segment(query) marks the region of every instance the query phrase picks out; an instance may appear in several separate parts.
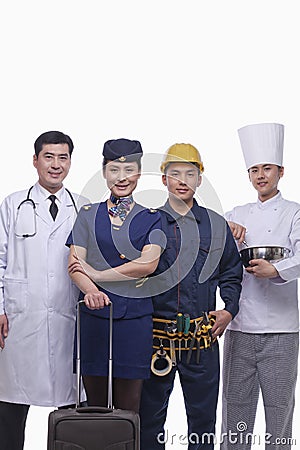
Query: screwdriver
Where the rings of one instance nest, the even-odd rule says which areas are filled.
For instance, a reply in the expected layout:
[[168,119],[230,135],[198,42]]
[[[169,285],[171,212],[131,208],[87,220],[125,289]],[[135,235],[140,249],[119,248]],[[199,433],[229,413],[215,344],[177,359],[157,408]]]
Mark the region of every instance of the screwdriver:
[[183,317],[182,313],[178,313],[177,316],[176,323],[177,327],[177,331],[179,344],[179,351],[178,353],[179,361],[181,361],[181,339],[183,331]]
[[[183,334],[186,336],[184,337],[188,337],[189,333],[190,325],[190,315],[187,313],[185,313],[184,316],[184,327]],[[185,339],[185,348],[187,348],[187,343],[188,343],[187,339]]]

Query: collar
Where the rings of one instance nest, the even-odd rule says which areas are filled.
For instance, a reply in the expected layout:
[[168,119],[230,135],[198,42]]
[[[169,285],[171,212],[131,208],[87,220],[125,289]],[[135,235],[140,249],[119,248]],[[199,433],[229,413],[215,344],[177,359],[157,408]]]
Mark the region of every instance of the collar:
[[160,208],[159,209],[167,213],[167,219],[170,223],[175,222],[182,220],[186,218],[193,220],[197,219],[196,220],[197,222],[201,222],[201,208],[198,204],[194,198],[192,208],[184,215],[182,215],[175,211],[171,206],[169,202],[169,200]]
[[274,206],[274,205],[282,200],[282,196],[280,190],[275,196],[263,202],[258,199],[257,200],[257,206],[261,209],[266,209],[266,208]]
[[[48,200],[49,195],[51,195],[51,193],[37,182],[37,184],[36,185],[39,192],[44,201]],[[54,194],[57,198],[59,202],[62,202],[62,196],[64,191],[64,187],[63,187]]]
[[118,205],[123,202],[130,204],[134,202],[133,197],[132,195],[125,197],[117,197],[112,194],[110,196],[110,200],[114,205]]

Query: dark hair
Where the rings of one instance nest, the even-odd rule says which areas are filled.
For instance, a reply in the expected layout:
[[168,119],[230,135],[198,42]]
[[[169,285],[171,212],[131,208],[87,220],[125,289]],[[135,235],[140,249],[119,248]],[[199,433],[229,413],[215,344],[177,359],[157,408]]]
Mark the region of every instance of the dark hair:
[[38,158],[38,156],[42,149],[44,144],[67,144],[69,148],[69,152],[70,158],[73,151],[74,146],[72,141],[70,137],[67,135],[59,131],[49,131],[40,135],[36,140],[34,144],[35,154]]
[[[262,165],[274,165],[278,168],[278,172],[281,168],[285,167],[284,166],[272,163],[266,163]],[[252,166],[248,168],[250,169],[247,169],[248,174],[250,174],[250,170],[251,168],[257,166],[255,165]]]
[[[198,170],[198,174],[201,175],[200,169],[198,163],[194,162],[186,161],[179,161],[177,162],[181,162],[188,163],[194,165],[197,169]],[[166,174],[169,167],[172,163],[176,163],[177,161],[171,161],[167,164],[166,165],[164,169],[164,175]]]
[[[139,158],[130,159],[128,157],[126,161],[123,162],[135,162],[137,163],[139,172],[141,171],[141,158],[143,157],[137,157]],[[103,170],[105,169],[108,162],[112,161],[113,160],[111,160],[104,158],[103,157],[102,166]],[[117,160],[119,159],[113,161],[121,162]]]

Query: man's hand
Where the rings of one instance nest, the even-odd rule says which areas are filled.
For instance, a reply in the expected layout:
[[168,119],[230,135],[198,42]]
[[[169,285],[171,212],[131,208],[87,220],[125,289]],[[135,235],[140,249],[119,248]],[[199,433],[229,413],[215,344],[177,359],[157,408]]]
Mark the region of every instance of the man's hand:
[[212,332],[212,336],[213,338],[217,337],[221,337],[229,323],[231,322],[232,318],[232,317],[231,313],[225,310],[219,310],[215,311],[210,311],[209,314],[216,317],[216,321],[211,330]]
[[279,276],[279,275],[275,267],[269,262],[264,259],[254,259],[249,262],[250,266],[246,268],[246,272],[253,274],[255,277],[260,278],[274,278]]
[[0,348],[3,349],[5,345],[5,339],[8,335],[8,322],[6,314],[2,314],[1,316],[0,314]]
[[227,222],[229,226],[233,236],[238,242],[240,244],[244,243],[245,241],[246,228],[243,226],[237,223],[230,221]]
[[106,293],[99,291],[87,292],[84,297],[84,301],[86,306],[89,308],[93,310],[97,309],[101,309],[105,306],[106,306],[110,304],[110,300]]

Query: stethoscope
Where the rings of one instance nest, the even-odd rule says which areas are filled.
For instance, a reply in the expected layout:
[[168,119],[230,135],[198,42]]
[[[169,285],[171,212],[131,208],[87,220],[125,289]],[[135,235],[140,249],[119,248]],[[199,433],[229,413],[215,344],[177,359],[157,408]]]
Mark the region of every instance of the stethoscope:
[[[17,208],[17,214],[15,224],[15,235],[18,237],[26,238],[35,236],[37,232],[36,211],[36,204],[32,198],[30,198],[30,195],[32,190],[34,186],[31,186],[28,191],[27,193],[27,197],[22,201],[20,203]],[[17,231],[17,227],[19,220],[20,212],[22,208],[25,204],[29,204],[32,208],[33,226],[33,231],[30,233],[18,233]],[[66,191],[70,197],[73,205],[77,215],[78,213],[78,209],[76,205],[75,200],[71,192],[66,188],[65,189]]]

